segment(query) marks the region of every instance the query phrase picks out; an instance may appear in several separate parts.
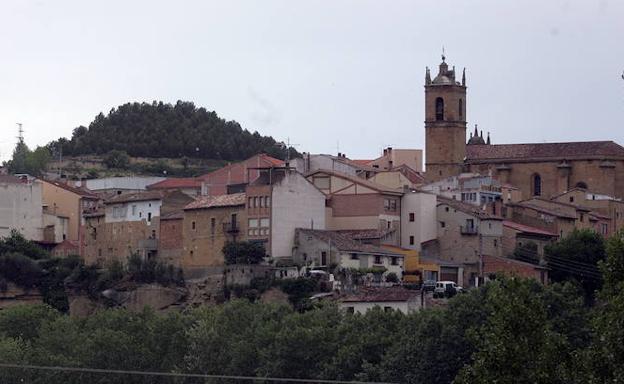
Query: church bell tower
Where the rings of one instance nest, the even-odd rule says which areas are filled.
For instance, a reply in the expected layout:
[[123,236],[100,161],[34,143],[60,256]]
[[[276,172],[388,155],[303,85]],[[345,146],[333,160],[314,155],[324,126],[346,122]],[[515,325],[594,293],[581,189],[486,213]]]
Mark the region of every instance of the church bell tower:
[[466,86],[465,69],[463,70],[461,82],[456,81],[455,67],[450,71],[443,54],[442,59],[437,76],[432,81],[429,68],[426,69],[425,86],[425,129],[426,133],[425,144],[425,152],[426,177],[429,182],[440,180],[447,177],[457,175],[461,173],[466,153]]

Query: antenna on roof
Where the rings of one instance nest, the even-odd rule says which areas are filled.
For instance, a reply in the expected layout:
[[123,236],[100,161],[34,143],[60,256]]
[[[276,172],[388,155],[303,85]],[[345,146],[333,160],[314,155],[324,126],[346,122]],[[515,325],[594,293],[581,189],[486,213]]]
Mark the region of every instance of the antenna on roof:
[[446,57],[445,56],[445,49],[443,44],[442,47],[442,53],[441,57],[443,62],[444,62]]
[[289,168],[290,162],[290,150],[292,147],[299,146],[299,144],[295,144],[290,142],[290,138],[288,137],[286,143],[282,142],[284,141],[274,144],[280,147],[280,149],[285,149],[286,151],[286,157],[285,164],[286,168]]
[[18,126],[18,137],[17,137],[19,145],[24,143],[24,138],[23,133],[24,133],[22,125],[24,124],[20,123],[16,123]]

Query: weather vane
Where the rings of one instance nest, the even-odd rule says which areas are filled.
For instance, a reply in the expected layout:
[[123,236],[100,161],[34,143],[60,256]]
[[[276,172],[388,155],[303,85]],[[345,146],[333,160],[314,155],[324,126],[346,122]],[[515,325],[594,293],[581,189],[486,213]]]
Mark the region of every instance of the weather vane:
[[442,48],[442,54],[441,58],[442,56],[442,60],[444,63],[445,59],[445,50],[443,45]]

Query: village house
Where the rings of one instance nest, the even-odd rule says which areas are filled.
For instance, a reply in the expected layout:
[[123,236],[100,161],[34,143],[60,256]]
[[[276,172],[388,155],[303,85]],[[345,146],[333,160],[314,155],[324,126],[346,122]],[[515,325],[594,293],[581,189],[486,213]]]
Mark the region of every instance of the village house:
[[420,291],[406,289],[399,287],[388,287],[386,288],[372,288],[362,289],[356,293],[350,294],[340,299],[340,308],[348,313],[353,313],[364,314],[368,311],[378,307],[386,312],[393,311],[399,311],[404,314],[408,314],[416,311],[422,309],[422,300]]
[[162,177],[144,176],[125,176],[123,177],[109,177],[94,179],[83,181],[80,184],[90,191],[96,194],[103,199],[107,199],[124,193],[135,193],[145,191],[148,185],[157,183],[166,179]]
[[404,248],[420,251],[422,244],[437,237],[437,223],[436,219],[437,215],[437,199],[434,194],[417,190],[406,190],[401,199],[401,238],[400,245]]
[[428,257],[435,258],[463,265],[463,282],[475,286],[476,279],[480,274],[480,261],[482,255],[502,256],[502,240],[503,232],[502,217],[491,214],[473,205],[438,196],[437,212],[438,228],[438,235],[436,240],[423,244],[423,254]]
[[336,156],[327,154],[317,154],[303,153],[302,158],[292,159],[291,163],[300,173],[305,174],[319,170],[325,169],[335,171],[353,176],[357,176],[367,178],[376,172],[376,170],[369,166],[357,163],[347,158],[345,154],[340,153]]
[[525,278],[532,278],[543,284],[548,284],[548,268],[543,266],[521,261],[503,257],[488,255],[483,255],[483,271],[486,281],[493,275],[503,275],[520,277]]
[[399,149],[388,147],[383,150],[383,154],[378,158],[369,162],[368,165],[376,169],[385,170],[391,170],[397,167],[404,165],[417,172],[421,172],[423,169],[423,151],[420,149]]
[[158,256],[160,232],[160,216],[177,211],[194,199],[180,192],[147,191],[139,193],[133,193],[118,195],[104,202],[104,209],[85,215],[85,222],[84,229],[85,235],[83,256],[87,264],[105,265],[114,260],[122,261],[132,254],[138,253],[142,258],[154,258]]
[[558,236],[556,233],[527,225],[522,224],[507,220],[503,220],[503,238],[502,242],[503,250],[503,256],[511,256],[517,248],[526,249],[530,244],[534,244],[535,250],[535,255],[523,255],[528,259],[536,258],[543,261],[545,245],[546,246],[558,240]]
[[616,232],[624,227],[624,200],[607,195],[595,193],[581,188],[574,188],[570,190],[554,197],[551,199],[560,202],[578,205],[592,210],[592,211],[608,218],[610,222],[607,229],[599,228],[598,233],[604,233],[606,229],[611,234]]
[[64,218],[67,224],[67,230],[63,240],[69,240],[80,244],[80,254],[82,255],[84,251],[82,247],[84,243],[84,237],[83,228],[84,224],[83,215],[96,212],[100,205],[100,199],[96,194],[81,187],[76,187],[71,185],[67,182],[55,181],[41,179],[44,213],[55,216]]
[[331,273],[336,268],[345,270],[352,269],[368,271],[375,268],[383,270],[383,277],[392,272],[401,280],[403,272],[404,255],[390,250],[356,241],[347,235],[338,231],[296,228],[293,256],[295,264],[312,269],[323,269]]
[[227,241],[237,241],[246,239],[247,221],[247,216],[245,208],[246,202],[246,196],[244,192],[235,194],[214,196],[203,196],[190,203],[184,208],[183,233],[183,251],[180,265],[187,276],[199,276],[212,271],[220,271],[225,264],[224,256],[222,250]]
[[535,197],[530,199],[508,205],[508,209],[505,216],[512,221],[542,229],[556,234],[561,238],[565,237],[570,234],[574,229],[591,229],[596,231],[604,236],[608,236],[611,232],[610,223],[610,218],[592,210],[575,204],[565,203],[558,201]]
[[362,178],[333,171],[325,170],[319,170],[311,173],[305,177],[327,196],[327,228],[334,230],[368,229],[393,230],[395,234],[393,244],[400,245],[401,223],[401,197],[404,193]]
[[455,176],[451,176],[435,182],[424,185],[419,189],[430,192],[443,197],[460,201],[469,204],[479,206],[491,205],[502,200],[502,189],[501,184],[490,176],[483,176],[478,174],[466,173]]
[[168,178],[147,186],[146,189],[152,191],[179,191],[188,195],[189,196],[194,197],[202,195],[202,181],[196,178]]
[[292,259],[295,234],[295,228],[326,229],[325,208],[325,195],[304,177],[294,169],[280,168],[261,169],[259,177],[246,187],[247,238],[248,240],[262,242],[269,256],[275,259]]
[[417,189],[425,183],[425,179],[423,175],[406,165],[400,165],[389,170],[379,171],[367,179],[381,185],[400,191],[407,189]]
[[160,235],[158,238],[158,256],[161,261],[176,267],[181,267],[184,249],[184,235],[183,231],[184,217],[184,213],[183,209],[180,209],[161,214],[159,222],[160,222]]

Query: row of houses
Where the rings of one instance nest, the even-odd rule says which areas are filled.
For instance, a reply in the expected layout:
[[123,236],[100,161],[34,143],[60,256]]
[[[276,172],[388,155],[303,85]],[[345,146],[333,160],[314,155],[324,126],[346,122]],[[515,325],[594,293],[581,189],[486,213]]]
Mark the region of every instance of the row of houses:
[[364,161],[349,160],[343,153],[337,156],[304,154],[303,158],[287,163],[262,154],[196,178],[115,178],[92,180],[80,184],[4,176],[0,210],[4,209],[2,229],[16,228],[33,240],[48,243],[65,252],[80,253],[88,263],[102,265],[137,253],[146,258],[158,258],[183,268],[190,277],[222,270],[224,263],[222,248],[227,241],[249,241],[262,243],[273,266],[328,270],[336,268],[368,270],[376,268],[397,275],[405,281],[452,280],[463,286],[476,285],[479,277],[503,269],[547,281],[547,270],[542,266],[507,258],[520,246],[533,244],[540,259],[545,246],[577,229],[592,229],[608,237],[624,224],[624,203],[619,199],[577,188],[549,198],[539,196],[523,200],[517,188],[488,175],[463,174],[426,185],[422,173],[411,167],[422,167],[419,151],[387,148],[379,159]]

